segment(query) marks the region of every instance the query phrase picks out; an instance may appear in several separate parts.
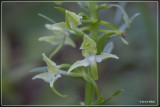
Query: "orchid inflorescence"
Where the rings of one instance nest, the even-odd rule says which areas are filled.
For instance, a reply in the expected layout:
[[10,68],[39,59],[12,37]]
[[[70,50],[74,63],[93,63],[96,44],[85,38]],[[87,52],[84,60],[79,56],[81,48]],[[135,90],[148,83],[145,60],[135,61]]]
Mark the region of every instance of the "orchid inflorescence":
[[[81,12],[78,14],[75,13],[60,7],[55,8],[65,13],[65,22],[62,22],[56,23],[50,19],[53,24],[46,24],[45,26],[48,30],[52,32],[52,35],[41,37],[40,36],[39,41],[44,41],[56,46],[58,47],[47,57],[44,53],[42,55],[45,62],[47,66],[39,67],[32,70],[32,72],[43,72],[33,77],[33,79],[42,79],[46,82],[50,84],[50,86],[54,92],[58,95],[62,97],[66,97],[68,95],[64,95],[58,92],[54,87],[54,85],[55,81],[63,76],[75,77],[79,77],[83,79],[87,82],[91,84],[92,84],[95,89],[97,96],[97,101],[92,101],[91,103],[84,103],[86,104],[103,104],[107,102],[117,95],[123,90],[121,89],[115,92],[111,97],[107,99],[103,99],[102,94],[101,96],[96,82],[99,78],[98,74],[98,70],[97,63],[101,63],[104,60],[110,58],[119,59],[119,57],[111,53],[113,49],[113,42],[108,42],[106,45],[106,40],[109,40],[114,37],[120,37],[125,44],[129,44],[128,43],[125,39],[125,30],[130,27],[130,25],[134,18],[140,14],[138,13],[137,13],[130,18],[128,16],[124,9],[118,5],[114,4],[103,4],[99,5],[94,2],[95,3],[89,2],[78,2],[78,3],[82,8],[91,13],[91,14],[90,18],[87,14]],[[80,48],[82,50],[82,54],[84,58],[85,59],[76,61],[73,65],[68,64],[64,64],[58,65],[53,61],[51,60],[54,55],[60,50],[63,45],[69,45],[75,48],[76,46],[74,42],[71,38],[71,36],[77,37],[79,38],[83,38],[83,41]],[[97,14],[99,10],[107,8],[115,7],[113,6],[120,8],[122,12],[124,21],[124,24],[120,27],[115,26],[108,22],[97,18],[92,16],[92,14]],[[111,30],[102,29],[99,29],[98,26],[101,25],[105,26]],[[102,34],[98,36],[98,35],[94,36],[93,30],[97,32],[101,32]],[[48,19],[50,18],[47,18],[41,14],[44,18]],[[92,11],[93,5],[94,4],[95,4],[94,8]],[[94,13],[91,12],[95,9]],[[87,31],[91,32],[89,33],[85,32]],[[81,26],[81,25],[85,25],[86,26]],[[65,70],[62,68],[66,68]],[[60,4],[62,3],[57,3]]]

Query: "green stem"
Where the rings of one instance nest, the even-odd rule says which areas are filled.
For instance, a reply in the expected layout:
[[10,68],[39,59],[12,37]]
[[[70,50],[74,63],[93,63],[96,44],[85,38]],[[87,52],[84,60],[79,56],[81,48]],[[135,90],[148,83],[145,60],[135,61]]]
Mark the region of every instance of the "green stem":
[[[118,27],[117,27],[106,21],[100,21],[100,25],[101,25],[105,26],[111,29],[118,30]],[[93,20],[82,20],[81,19],[82,23],[87,24],[93,24],[97,22],[99,20],[95,20],[91,19]]]
[[[94,85],[90,82],[86,81],[85,84],[85,105],[89,105],[93,102],[94,98],[94,91],[95,93]],[[90,69],[88,72],[88,76],[92,76]]]
[[[97,20],[98,16],[97,7],[97,3],[95,2],[90,2],[89,6],[90,4],[90,16],[91,20]],[[91,28],[90,34],[91,38],[96,42],[97,42],[97,35],[98,29],[97,25],[93,25],[92,30]]]
[[[91,83],[87,81],[86,80],[85,87],[85,104],[88,105],[89,105],[93,102],[94,98],[94,91],[95,93],[94,85]],[[97,3],[95,2],[91,2],[89,3],[90,7],[90,16],[91,20],[97,20],[98,16],[97,7]],[[99,27],[95,26],[91,29],[90,30],[90,35],[92,39],[96,42],[97,42],[97,36],[98,28]],[[91,71],[90,70],[92,69],[89,69],[88,72],[88,76],[92,77]]]

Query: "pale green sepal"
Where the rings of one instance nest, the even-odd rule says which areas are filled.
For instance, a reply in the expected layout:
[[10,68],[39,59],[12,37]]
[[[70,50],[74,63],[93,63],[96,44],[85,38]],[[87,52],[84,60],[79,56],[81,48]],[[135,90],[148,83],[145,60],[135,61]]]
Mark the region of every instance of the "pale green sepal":
[[77,61],[72,65],[68,71],[69,74],[73,69],[74,69],[78,67],[82,66],[86,67],[89,66],[90,63],[89,62],[87,58],[86,58],[83,60]]
[[98,74],[97,65],[95,57],[95,55],[88,57],[89,63],[90,61],[90,66],[93,77],[94,80],[98,80]]
[[56,64],[55,62],[54,62],[50,59],[43,53],[42,56],[43,56],[43,60],[47,63],[48,67],[48,72],[52,73],[56,73],[60,70],[59,69]]
[[103,62],[101,61],[108,58],[113,58],[118,59],[120,58],[115,55],[107,53],[105,53],[101,55],[96,55],[96,62],[101,63],[99,62]]
[[73,40],[68,36],[66,36],[65,43],[66,44],[72,46],[74,49],[76,46]]
[[82,48],[82,55],[85,57],[92,56],[90,55],[95,55],[97,53],[96,42],[94,41],[86,35],[84,35],[83,43],[82,44],[80,48],[81,50]]
[[67,10],[66,11],[66,24],[67,28],[71,29],[77,27],[77,26],[82,24],[80,20],[81,17],[77,15],[73,12],[71,12]]

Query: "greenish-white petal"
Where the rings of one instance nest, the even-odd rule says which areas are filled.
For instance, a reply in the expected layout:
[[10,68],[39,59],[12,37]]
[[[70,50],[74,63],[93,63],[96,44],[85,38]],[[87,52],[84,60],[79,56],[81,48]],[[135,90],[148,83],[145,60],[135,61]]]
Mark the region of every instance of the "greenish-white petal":
[[74,49],[76,46],[73,40],[68,36],[66,36],[65,43],[66,44],[72,46]]
[[64,31],[66,27],[64,26],[66,26],[65,23],[66,22],[59,22],[61,23],[50,24],[46,24],[45,27],[50,30],[54,30],[53,31],[58,33],[59,32],[64,32]]
[[119,59],[119,57],[115,55],[107,53],[105,53],[101,55],[96,55],[96,61],[99,63],[103,61],[101,60],[104,60],[108,58],[112,58]]
[[89,61],[86,57],[84,60],[77,61],[72,65],[68,71],[68,73],[69,73],[74,69],[78,67],[82,66],[86,67],[89,66]]
[[59,36],[44,36],[46,37],[41,37],[40,36],[39,41],[44,41],[52,44],[53,45],[58,45],[61,41],[62,43],[62,40],[63,38]]
[[105,45],[107,46],[105,46],[103,51],[102,54],[105,53],[111,53],[113,49],[114,45],[113,46],[113,42],[110,42]]
[[43,53],[42,56],[43,56],[43,60],[47,63],[48,67],[48,72],[55,73],[59,72],[58,66],[57,66],[55,62],[54,62],[50,59]]
[[48,72],[44,72],[46,73],[42,73],[37,75],[32,78],[33,80],[36,79],[41,79],[48,83],[49,83],[55,78],[55,74],[50,73]]

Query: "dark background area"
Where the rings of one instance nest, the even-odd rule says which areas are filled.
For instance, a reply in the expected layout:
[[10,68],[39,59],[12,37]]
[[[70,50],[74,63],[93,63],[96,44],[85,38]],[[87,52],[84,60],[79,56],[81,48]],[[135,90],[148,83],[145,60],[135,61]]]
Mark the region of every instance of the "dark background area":
[[[2,88],[2,104],[7,105],[60,105],[75,105],[84,100],[84,81],[72,78],[64,77],[55,82],[55,88],[61,92],[69,96],[66,98],[62,98],[53,93],[48,84],[41,80],[32,80],[32,78],[36,73],[28,72],[33,68],[45,65],[44,61],[42,59],[42,53],[46,53],[47,55],[53,51],[55,47],[47,43],[38,41],[38,37],[47,36],[49,32],[44,25],[50,22],[37,15],[39,13],[43,14],[53,19],[54,21],[59,22],[65,21],[64,14],[53,7],[59,6],[52,2],[3,2],[2,5],[2,42]],[[120,40],[119,36],[109,41],[114,41],[114,49],[112,53],[120,57],[120,60],[110,59],[106,60],[99,64],[98,63],[99,75],[99,79],[97,82],[102,95],[106,98],[110,97],[116,90],[121,89],[126,90],[106,104],[114,105],[139,105],[141,100],[151,100],[156,102],[152,104],[157,104],[157,32],[157,2],[119,2],[121,3],[113,2],[124,7],[130,17],[139,11],[142,14],[136,18],[131,25],[131,28],[126,30],[126,38],[130,45],[126,45]],[[66,63],[73,64],[77,60],[83,59],[79,48],[83,39],[73,38],[77,46],[74,50],[71,46],[64,46],[52,59],[58,64]],[[121,19],[121,14],[118,9],[114,8],[109,9],[104,9],[99,12],[99,17],[118,26],[124,22],[118,20]],[[65,2],[60,6],[76,13],[83,11],[75,2]],[[111,3],[110,1],[105,3]]]

